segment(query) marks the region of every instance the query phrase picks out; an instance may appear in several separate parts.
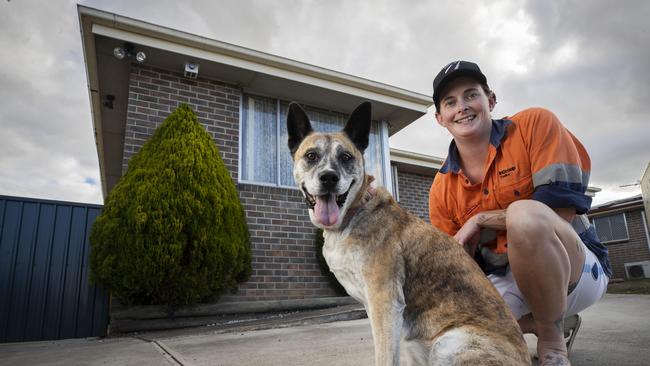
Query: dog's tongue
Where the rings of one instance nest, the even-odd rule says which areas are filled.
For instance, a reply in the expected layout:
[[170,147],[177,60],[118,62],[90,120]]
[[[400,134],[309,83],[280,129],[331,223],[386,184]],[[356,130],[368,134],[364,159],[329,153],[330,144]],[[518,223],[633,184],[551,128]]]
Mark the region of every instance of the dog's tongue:
[[335,224],[338,219],[339,214],[339,210],[338,206],[336,202],[336,196],[333,192],[332,194],[321,196],[316,196],[316,204],[314,208],[314,212],[317,218],[320,223],[326,226],[330,226]]

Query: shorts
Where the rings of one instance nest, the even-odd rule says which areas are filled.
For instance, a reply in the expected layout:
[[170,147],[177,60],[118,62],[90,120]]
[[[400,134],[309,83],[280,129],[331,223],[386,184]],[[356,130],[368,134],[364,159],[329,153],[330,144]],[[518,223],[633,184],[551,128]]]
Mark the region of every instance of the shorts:
[[[606,291],[609,279],[605,274],[601,265],[596,256],[582,243],[585,254],[585,261],[581,276],[575,288],[569,294],[567,298],[567,307],[565,316],[574,315],[592,305],[602,298]],[[488,278],[496,288],[512,311],[516,319],[520,319],[523,316],[531,312],[528,305],[516,284],[509,266],[505,275],[501,276],[493,274],[488,275]]]

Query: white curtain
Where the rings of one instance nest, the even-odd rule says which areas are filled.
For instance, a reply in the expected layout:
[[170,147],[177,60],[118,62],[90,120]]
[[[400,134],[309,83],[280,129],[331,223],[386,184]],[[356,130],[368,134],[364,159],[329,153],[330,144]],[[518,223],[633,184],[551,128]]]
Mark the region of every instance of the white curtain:
[[277,167],[277,103],[272,99],[246,95],[244,98],[244,106],[242,122],[242,175],[241,179],[247,181],[274,184],[278,184],[276,175]]
[[279,186],[288,186],[292,187],[295,185],[292,170],[293,161],[287,143],[288,139],[288,135],[286,123],[287,112],[289,103],[285,102],[280,102],[279,127],[280,134],[279,139],[279,157],[280,161],[279,166],[279,179],[280,177]]
[[364,154],[366,173],[374,176],[375,180],[377,186],[384,186],[382,158],[382,142],[379,124],[373,121],[371,128],[369,139],[369,144]]

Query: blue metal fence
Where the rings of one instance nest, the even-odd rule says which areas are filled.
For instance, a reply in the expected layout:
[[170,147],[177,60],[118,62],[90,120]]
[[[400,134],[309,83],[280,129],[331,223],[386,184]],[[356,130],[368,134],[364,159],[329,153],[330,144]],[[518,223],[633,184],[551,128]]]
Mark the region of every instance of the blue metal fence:
[[75,338],[105,335],[108,323],[108,291],[89,283],[88,278],[90,245],[88,239],[90,229],[103,206],[3,196],[0,195],[0,342],[7,342]]

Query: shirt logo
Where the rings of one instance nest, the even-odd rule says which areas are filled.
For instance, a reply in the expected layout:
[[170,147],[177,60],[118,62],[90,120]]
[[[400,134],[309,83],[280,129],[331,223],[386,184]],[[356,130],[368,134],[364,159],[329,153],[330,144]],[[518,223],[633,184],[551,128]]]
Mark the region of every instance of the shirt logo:
[[502,178],[510,176],[516,169],[516,168],[517,167],[514,166],[498,171],[499,177]]

